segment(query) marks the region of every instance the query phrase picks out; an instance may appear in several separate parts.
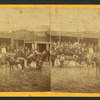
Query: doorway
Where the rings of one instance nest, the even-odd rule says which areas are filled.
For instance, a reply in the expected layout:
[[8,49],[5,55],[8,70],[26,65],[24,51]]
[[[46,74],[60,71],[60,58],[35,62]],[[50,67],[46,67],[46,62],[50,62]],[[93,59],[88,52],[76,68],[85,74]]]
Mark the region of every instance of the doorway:
[[25,43],[25,47],[32,49],[32,43]]
[[46,50],[46,44],[37,44],[37,47],[41,53],[42,52],[45,50]]

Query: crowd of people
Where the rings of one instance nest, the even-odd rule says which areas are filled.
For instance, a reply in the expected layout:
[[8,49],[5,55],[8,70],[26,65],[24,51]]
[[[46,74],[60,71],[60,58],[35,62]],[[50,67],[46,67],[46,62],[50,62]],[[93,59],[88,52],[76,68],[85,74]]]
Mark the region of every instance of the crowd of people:
[[38,55],[42,54],[46,54],[47,52],[47,54],[44,59],[47,58],[48,60],[49,62],[50,60],[50,55],[51,53],[51,58],[52,66],[55,66],[55,61],[56,59],[60,60],[58,62],[60,66],[63,65],[63,61],[65,60],[67,56],[71,56],[73,59],[77,59],[75,58],[77,57],[82,60],[86,55],[89,55],[90,58],[92,54],[97,53],[98,53],[98,47],[97,43],[95,46],[93,43],[87,43],[89,44],[78,42],[73,42],[73,43],[69,41],[70,42],[63,42],[57,41],[59,42],[52,42],[51,45],[51,50],[49,51],[45,50],[42,52],[39,51],[39,48],[38,48],[34,50],[34,49],[22,46],[19,46],[19,47],[12,50],[11,46],[9,45],[2,45],[0,46],[0,50],[1,54],[4,54],[8,52],[11,53],[15,53],[17,56],[24,57],[24,58],[27,57],[32,53],[36,53]]
[[19,47],[15,48],[12,49],[10,45],[2,44],[0,46],[0,54],[11,53],[21,54],[19,55],[21,56],[25,56],[26,54],[26,56],[32,53],[33,52],[37,53],[37,54],[45,52],[47,52],[50,57],[49,51],[45,50],[44,50],[41,52],[39,50],[39,48],[38,48],[34,50],[34,49],[22,46],[17,46]]
[[41,53],[39,50],[39,48],[38,48],[34,50],[34,49],[22,46],[17,47],[19,48],[11,49],[11,46],[9,45],[3,45],[0,47],[0,51],[1,57],[0,55],[1,58],[0,59],[5,59],[5,56],[10,55],[12,56],[14,53],[15,56],[13,57],[20,58],[18,57],[23,58],[24,58],[26,62],[27,59],[27,67],[29,62],[30,63],[34,60],[36,62],[36,66],[38,66],[40,61],[41,61],[41,65],[47,58],[48,62],[50,59],[50,52],[46,50],[43,50]]
[[[72,43],[70,41],[68,42],[61,42],[57,41],[59,42],[52,42],[51,45],[51,59],[52,65],[53,67],[55,63],[55,59],[58,58],[62,61],[61,62],[64,60],[64,56],[66,55],[67,56],[72,56],[73,58],[77,57],[74,55],[77,55],[80,59],[81,57],[81,61],[83,59],[85,55],[89,55],[89,57],[93,54],[98,52],[98,45],[94,45],[93,43],[88,43],[90,44],[76,42]],[[60,59],[62,58],[63,60]]]

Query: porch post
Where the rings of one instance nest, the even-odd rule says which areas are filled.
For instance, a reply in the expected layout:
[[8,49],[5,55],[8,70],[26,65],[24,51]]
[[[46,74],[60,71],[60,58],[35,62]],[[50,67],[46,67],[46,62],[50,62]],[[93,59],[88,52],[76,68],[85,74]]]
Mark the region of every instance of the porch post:
[[36,44],[32,43],[32,49],[35,50],[35,45]]
[[78,44],[80,41],[80,37],[78,37]]
[[59,36],[59,40],[61,43],[61,36]]
[[49,43],[47,43],[46,46],[46,50],[49,50]]
[[35,49],[37,49],[37,45],[36,41],[34,45]]
[[13,44],[14,40],[15,39],[11,38],[11,48],[13,51],[14,47],[13,49],[14,44],[14,42]]
[[100,38],[98,38],[98,52],[100,52]]

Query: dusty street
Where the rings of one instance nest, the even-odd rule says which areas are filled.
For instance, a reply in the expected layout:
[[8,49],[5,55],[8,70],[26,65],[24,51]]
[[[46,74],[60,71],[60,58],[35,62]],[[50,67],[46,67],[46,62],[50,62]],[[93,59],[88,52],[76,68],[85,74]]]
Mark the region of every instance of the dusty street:
[[4,67],[0,67],[0,92],[25,92],[40,91],[49,91],[50,89],[50,71],[49,62],[45,62],[41,70],[36,70],[32,68],[28,69],[25,69],[22,73],[21,68],[14,67],[14,70],[16,70],[12,73],[9,72],[9,65],[8,67],[2,66]]
[[91,66],[89,67],[89,71],[85,65],[85,67],[75,66],[74,62],[70,62],[68,66],[66,66],[66,64],[62,67],[64,68],[60,68],[56,66],[54,67],[52,67],[51,72],[51,87],[52,91],[59,92],[73,92],[78,93],[76,92],[83,93],[99,93],[100,91],[100,75],[97,76],[96,73],[96,68]]

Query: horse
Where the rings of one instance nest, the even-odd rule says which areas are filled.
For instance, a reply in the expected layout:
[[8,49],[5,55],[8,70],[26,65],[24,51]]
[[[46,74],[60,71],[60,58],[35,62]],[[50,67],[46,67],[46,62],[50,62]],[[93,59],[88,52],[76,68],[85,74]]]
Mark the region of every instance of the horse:
[[100,56],[96,54],[93,54],[92,57],[93,62],[94,61],[96,69],[96,75],[99,71],[100,74]]
[[44,63],[44,61],[45,61],[47,56],[47,52],[45,51],[39,54],[37,54],[36,61],[36,65],[37,69],[41,69],[41,67]]
[[8,61],[6,59],[6,55],[0,54],[0,66],[4,66],[4,64],[7,68]]
[[80,53],[77,53],[75,59],[74,59],[76,63],[80,64],[81,66],[83,61],[84,62],[86,63],[86,53],[82,52],[78,52]]
[[43,62],[46,60],[47,55],[47,51],[45,51],[41,53],[41,57],[43,58],[41,58]]
[[[35,61],[36,63],[37,70],[39,65],[40,66],[42,64],[43,65],[41,62],[44,62],[46,58],[47,54],[47,52],[43,52],[38,54],[38,53],[33,52],[29,54],[26,58],[27,62],[27,66],[30,66],[28,65],[32,63],[32,61]],[[40,58],[41,58],[41,59],[40,60]],[[40,64],[40,63],[41,63],[41,64]]]
[[93,62],[93,58],[92,60],[90,56],[88,56],[89,54],[87,50],[87,49],[82,50],[80,49],[78,50],[77,48],[74,54],[75,54],[75,55],[74,59],[76,63],[77,63],[83,66],[83,67],[85,66],[81,64],[84,62],[87,66],[91,64],[92,64],[92,67],[94,63]]
[[27,55],[25,59],[27,60],[27,66],[29,66],[29,63],[30,65],[32,61],[36,61],[37,55],[37,54],[32,52],[32,54],[31,52],[28,56]]
[[10,68],[10,72],[14,72],[14,68],[13,68],[15,64],[18,68],[18,64],[20,64],[22,68],[22,72],[23,71],[25,67],[24,62],[25,57],[24,59],[24,57],[16,56],[17,55],[9,56],[10,55],[6,56],[6,61],[8,61]]

